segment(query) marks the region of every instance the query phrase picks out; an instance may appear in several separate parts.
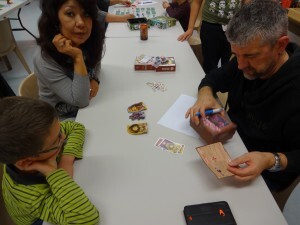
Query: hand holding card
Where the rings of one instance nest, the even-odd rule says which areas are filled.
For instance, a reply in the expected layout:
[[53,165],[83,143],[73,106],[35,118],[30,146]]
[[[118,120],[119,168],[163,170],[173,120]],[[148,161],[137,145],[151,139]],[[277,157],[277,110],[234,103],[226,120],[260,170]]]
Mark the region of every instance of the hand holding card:
[[221,142],[216,143],[199,147],[196,148],[196,149],[200,156],[206,164],[219,179],[225,177],[232,176],[234,175],[227,170],[228,164],[231,160],[230,156],[224,148]]

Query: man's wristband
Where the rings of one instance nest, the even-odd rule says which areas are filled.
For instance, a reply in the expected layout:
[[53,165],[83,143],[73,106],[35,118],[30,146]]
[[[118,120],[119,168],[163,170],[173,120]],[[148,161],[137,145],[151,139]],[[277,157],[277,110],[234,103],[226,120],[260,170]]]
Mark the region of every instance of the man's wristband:
[[282,170],[281,161],[280,155],[278,153],[272,152],[273,156],[274,154],[275,160],[275,164],[269,169],[268,170],[268,171],[273,172],[277,172]]

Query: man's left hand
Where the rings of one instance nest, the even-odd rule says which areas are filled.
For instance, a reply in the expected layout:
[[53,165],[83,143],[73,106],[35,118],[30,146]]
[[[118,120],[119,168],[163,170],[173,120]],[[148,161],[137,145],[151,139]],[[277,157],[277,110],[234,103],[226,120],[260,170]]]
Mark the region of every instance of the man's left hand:
[[254,179],[261,174],[263,170],[271,168],[274,163],[274,157],[272,153],[266,152],[250,152],[236,158],[230,162],[228,167],[227,170],[235,175],[235,178],[242,181],[249,181]]

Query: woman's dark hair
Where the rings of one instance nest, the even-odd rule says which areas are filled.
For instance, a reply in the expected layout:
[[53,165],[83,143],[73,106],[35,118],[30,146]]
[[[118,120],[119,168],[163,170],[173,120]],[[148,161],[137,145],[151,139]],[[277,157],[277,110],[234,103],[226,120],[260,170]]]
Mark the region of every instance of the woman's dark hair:
[[7,97],[0,100],[0,162],[7,164],[12,164],[21,159],[35,155],[44,147],[45,141],[49,133],[54,121],[58,119],[55,109],[47,103],[39,100],[24,97],[16,96],[14,97]]
[[[40,0],[40,6],[42,13],[39,19],[38,23],[38,27],[40,36],[37,40],[38,45],[40,45],[42,52],[43,57],[48,56],[52,58],[60,65],[66,70],[73,71],[73,64],[69,64],[70,57],[57,51],[57,50],[52,41],[55,35],[59,33],[60,22],[58,16],[58,12],[61,7],[67,0]],[[93,23],[91,34],[87,41],[83,44],[81,46],[87,53],[85,57],[86,66],[90,68],[94,68],[100,61],[102,56],[105,34],[104,26],[99,23],[98,16],[98,9],[96,0],[76,0],[83,9],[91,16]]]

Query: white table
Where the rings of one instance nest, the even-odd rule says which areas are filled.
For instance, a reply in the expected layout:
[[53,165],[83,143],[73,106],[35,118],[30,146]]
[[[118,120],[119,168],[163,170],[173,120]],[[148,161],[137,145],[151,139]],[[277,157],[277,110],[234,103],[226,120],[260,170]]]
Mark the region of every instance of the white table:
[[[130,30],[127,24],[128,23],[109,23],[105,34],[107,38],[117,38],[136,37],[140,38],[140,30]],[[162,29],[155,27],[151,26],[148,30],[148,36],[149,38],[154,37],[164,37],[177,39],[179,35],[184,33],[184,32],[179,22],[177,20],[176,25],[177,26],[170,27],[166,29]]]
[[7,1],[1,0],[0,0],[0,5],[4,6],[2,7],[0,7],[0,19],[1,19],[9,14],[14,11],[21,8],[32,1],[33,0],[11,0],[14,2],[11,4],[7,4]]
[[[237,224],[242,225],[264,224],[281,225],[287,224],[283,216],[261,176],[250,183],[239,183],[233,177],[218,180],[199,157],[194,147],[205,144],[199,139],[188,136],[157,124],[159,120],[181,94],[185,94],[196,97],[198,85],[204,73],[187,41],[182,43],[176,40],[182,31],[177,30],[169,36],[169,29],[165,30],[167,35],[162,31],[157,35],[149,35],[148,41],[140,41],[139,34],[131,35],[131,31],[125,29],[117,35],[108,35],[121,30],[114,30],[119,24],[110,24],[112,29],[107,31],[106,52],[102,62],[100,90],[96,98],[91,101],[89,106],[80,110],[76,120],[86,126],[86,141],[84,147],[84,159],[75,163],[74,179],[83,189],[87,195],[100,211],[102,225],[151,225],[155,224],[174,225],[185,225],[183,210],[185,205],[204,203],[204,202],[225,201],[229,203]],[[176,61],[176,72],[134,71],[134,63],[135,57],[142,54],[156,56],[174,56]],[[141,101],[147,104],[146,119],[139,122],[147,122],[149,129],[148,134],[136,136],[128,134],[126,130],[127,125],[134,123],[129,118],[127,106]],[[154,144],[160,136],[186,145],[183,155],[175,155],[156,148]],[[225,146],[232,158],[236,157],[244,153],[246,149],[239,136],[236,134]],[[159,81],[167,85],[167,92],[153,91],[145,82]]]
[[[169,39],[156,37],[142,42],[138,38],[106,39],[106,53],[102,63],[101,82],[101,87],[97,97],[91,101],[90,106],[79,111],[77,120],[85,125],[87,130],[84,156],[83,160],[76,162],[74,178],[84,190],[99,210],[102,216],[102,225],[151,225],[156,224],[185,225],[183,209],[186,205],[225,200],[229,203],[237,223],[243,225],[263,224],[282,225],[287,224],[266,185],[261,177],[250,183],[240,183],[231,178],[218,180],[206,166],[195,151],[196,147],[204,144],[200,139],[190,137],[157,124],[157,122],[178,97],[183,93],[189,95],[196,96],[198,83],[203,76],[203,72],[187,42],[180,43],[174,39]],[[142,53],[149,55],[157,55],[174,56],[177,63],[177,71],[173,73],[137,72],[133,70],[134,57]],[[126,125],[132,123],[127,112],[127,106],[142,100],[147,106],[146,120],[150,129],[148,134],[137,136],[129,135],[126,131]],[[186,145],[183,155],[175,155],[155,148],[154,144],[158,137],[164,137]],[[234,138],[224,145],[232,158],[247,152],[239,136],[235,133]],[[149,81],[160,81],[168,85],[167,92],[154,92],[145,83]]]

